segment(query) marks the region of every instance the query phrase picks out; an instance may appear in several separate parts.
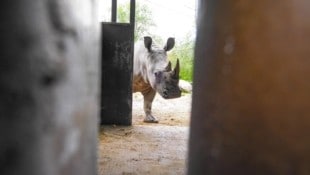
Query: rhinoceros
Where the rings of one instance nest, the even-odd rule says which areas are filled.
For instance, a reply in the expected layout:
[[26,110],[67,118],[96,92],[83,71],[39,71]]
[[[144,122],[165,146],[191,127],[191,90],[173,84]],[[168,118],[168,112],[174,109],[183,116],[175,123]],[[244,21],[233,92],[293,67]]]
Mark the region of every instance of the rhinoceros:
[[152,103],[157,91],[164,99],[168,99],[177,98],[181,96],[181,92],[178,85],[179,79],[179,75],[180,67],[178,58],[175,68],[172,70],[171,66],[171,62],[167,58],[167,52],[171,50],[174,46],[175,42],[174,38],[168,38],[166,45],[163,47],[159,47],[152,43],[152,37],[146,36],[143,41],[137,42],[134,47],[134,60],[133,83],[133,92],[141,92],[144,98],[144,109],[145,115],[144,122],[154,123],[158,123],[158,120],[152,114]]

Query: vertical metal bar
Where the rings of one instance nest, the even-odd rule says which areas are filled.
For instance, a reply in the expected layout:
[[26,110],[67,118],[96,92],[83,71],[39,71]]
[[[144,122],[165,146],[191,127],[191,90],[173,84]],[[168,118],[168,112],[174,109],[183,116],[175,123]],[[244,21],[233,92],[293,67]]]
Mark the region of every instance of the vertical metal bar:
[[111,20],[112,22],[116,22],[117,18],[117,0],[112,0],[112,9]]
[[135,23],[135,4],[136,6],[135,0],[131,0],[130,3],[130,21],[132,33],[133,42],[134,41],[134,37]]
[[135,24],[135,0],[131,0],[130,3],[130,24]]

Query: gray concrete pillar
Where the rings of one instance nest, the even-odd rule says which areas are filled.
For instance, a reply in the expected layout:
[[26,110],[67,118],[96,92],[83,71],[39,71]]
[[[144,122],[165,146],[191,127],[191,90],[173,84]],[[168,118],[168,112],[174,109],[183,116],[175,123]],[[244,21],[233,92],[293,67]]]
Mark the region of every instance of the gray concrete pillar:
[[3,0],[0,4],[0,34],[1,38],[0,61],[0,175],[54,175],[58,174],[69,175],[86,175],[96,174],[97,134],[99,103],[100,66],[99,61],[99,24],[96,17],[96,0],[83,1],[67,0]]
[[189,167],[188,174],[192,175],[207,174],[221,175],[246,174],[279,174],[284,175],[295,174],[310,175],[310,83],[309,79],[310,71],[310,12],[308,8],[310,4],[308,0],[259,1],[201,0],[199,10],[198,29],[195,56],[195,65],[189,158]]

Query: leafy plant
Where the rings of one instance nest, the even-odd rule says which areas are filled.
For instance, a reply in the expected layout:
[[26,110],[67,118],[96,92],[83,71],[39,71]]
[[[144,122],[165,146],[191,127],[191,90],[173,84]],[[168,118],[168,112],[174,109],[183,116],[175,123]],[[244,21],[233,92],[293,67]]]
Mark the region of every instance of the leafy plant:
[[175,63],[177,59],[177,57],[180,61],[180,68],[181,66],[180,75],[180,79],[186,80],[192,82],[193,72],[193,68],[194,48],[194,40],[191,36],[190,34],[187,34],[185,38],[181,40],[176,42],[176,45],[169,55],[169,59],[173,62]]
[[[155,27],[156,26],[153,20],[152,16],[152,12],[148,6],[144,4],[142,5],[141,5],[138,3],[136,3],[136,6],[135,11],[136,9],[135,18],[135,35],[134,40],[136,41],[142,37],[146,35],[150,35],[149,31],[151,27]],[[127,23],[129,22],[130,14],[130,4],[128,3],[120,5],[119,4],[117,11],[118,11],[117,16],[117,21],[122,23]]]

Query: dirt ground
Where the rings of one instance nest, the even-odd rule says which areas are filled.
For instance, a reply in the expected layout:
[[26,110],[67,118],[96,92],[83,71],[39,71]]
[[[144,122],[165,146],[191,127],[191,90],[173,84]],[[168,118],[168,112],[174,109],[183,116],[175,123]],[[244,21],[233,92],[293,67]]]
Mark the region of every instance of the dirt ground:
[[143,123],[144,114],[143,109],[143,96],[136,92],[133,96],[133,125],[128,127],[120,126],[103,126],[100,131],[99,138],[99,158],[98,163],[100,175],[175,175],[181,175],[186,173],[186,161],[189,129],[191,102],[191,94],[184,95],[176,99],[166,100],[162,98],[157,94],[153,103],[153,115],[157,117],[160,122],[157,124]]

